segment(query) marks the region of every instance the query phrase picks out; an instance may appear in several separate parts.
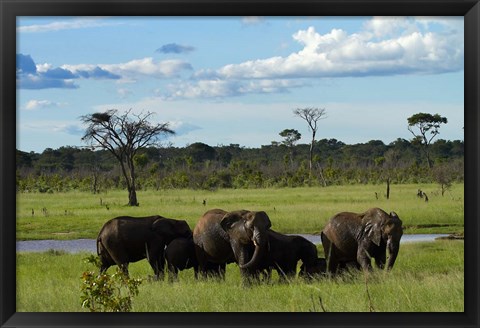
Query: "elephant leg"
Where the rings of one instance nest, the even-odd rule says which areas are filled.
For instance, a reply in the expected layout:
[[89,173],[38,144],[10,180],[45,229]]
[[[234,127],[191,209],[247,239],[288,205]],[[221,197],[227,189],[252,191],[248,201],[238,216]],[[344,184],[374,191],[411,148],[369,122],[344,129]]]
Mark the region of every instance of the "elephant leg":
[[324,253],[326,262],[326,272],[330,273],[332,275],[336,273],[337,272],[338,264],[339,264],[336,258],[335,250],[335,246],[334,245],[326,236],[322,231],[321,237],[322,243],[324,249]]
[[[128,269],[128,265],[129,263],[127,258],[125,257],[127,256],[112,256],[112,258],[115,263],[120,269],[127,277],[129,276]],[[110,265],[106,264],[102,264],[100,271],[102,274]]]
[[366,250],[361,247],[359,247],[357,253],[357,261],[360,265],[363,270],[367,270],[368,271],[372,269],[371,260],[370,256]]
[[214,263],[208,262],[206,266],[206,271],[207,277],[226,280],[225,279],[225,271],[226,265],[225,263],[221,264]]
[[163,280],[164,278],[164,265],[165,267],[164,245],[158,245],[155,247],[149,247],[148,251],[149,255],[148,260],[154,272],[155,278],[155,279],[159,280]]
[[291,282],[296,276],[297,267],[297,263],[295,260],[295,263],[291,263],[287,265],[283,265],[283,277],[285,282]]
[[375,258],[375,263],[378,268],[383,270],[385,266],[386,260],[386,253],[381,251],[376,254],[375,255],[374,260]]
[[242,281],[245,286],[248,286],[260,283],[260,275],[261,271],[252,269],[240,269],[242,278]]
[[112,250],[113,246],[117,246],[116,251],[114,252],[109,252],[107,257],[102,257],[102,264],[100,270],[101,273],[105,271],[110,266],[115,264],[116,265],[120,268],[122,272],[128,276],[128,266],[129,260],[126,254],[127,254],[127,250],[123,247],[119,245],[110,246],[110,250],[111,248]]
[[100,268],[100,274],[104,274],[111,265],[110,264],[105,262],[102,260]]
[[198,279],[199,268],[198,265],[194,265],[194,277],[197,281]]
[[333,275],[336,274],[339,267],[339,261],[338,261],[335,253],[334,246],[330,243],[330,248],[326,249],[329,251],[325,254],[326,258],[326,271]]
[[178,272],[179,272],[178,268],[174,268],[173,273],[173,280],[176,281],[178,280]]
[[127,277],[129,277],[128,266],[129,263],[128,262],[126,263],[119,264],[119,266],[123,274]]
[[199,277],[198,273],[200,273],[200,277],[204,279],[206,279],[208,274],[208,262],[206,256],[204,252],[201,248],[196,245],[195,246],[195,252],[198,264],[197,267],[195,275],[195,279],[199,279]]
[[224,264],[219,264],[218,269],[219,277],[223,280],[225,280],[226,268],[226,263],[222,263]]
[[[100,255],[99,254],[100,264],[100,274],[104,274],[110,266],[115,265],[115,262],[108,253],[106,255],[105,253]],[[105,248],[103,252],[107,252]]]
[[177,268],[173,265],[169,263],[168,264],[168,279],[171,283],[178,280],[178,268]]
[[[209,270],[208,269],[206,263],[204,264],[199,264],[198,272],[200,273],[200,277],[203,279],[207,279],[208,277]],[[197,273],[197,278],[199,277]]]

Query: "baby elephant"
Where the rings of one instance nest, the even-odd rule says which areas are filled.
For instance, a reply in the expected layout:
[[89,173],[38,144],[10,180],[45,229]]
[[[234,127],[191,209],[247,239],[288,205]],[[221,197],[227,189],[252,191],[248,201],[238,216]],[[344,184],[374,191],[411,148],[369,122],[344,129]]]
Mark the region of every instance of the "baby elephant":
[[317,258],[308,267],[304,264],[301,265],[299,276],[306,279],[320,278],[322,276],[326,275],[327,270],[326,259],[324,258]]
[[281,282],[288,278],[295,278],[297,271],[297,264],[300,259],[303,264],[302,266],[305,273],[310,272],[309,270],[314,267],[317,260],[317,249],[315,245],[303,237],[301,236],[286,235],[270,230],[268,232],[269,244],[269,248],[263,265],[260,269],[267,271],[267,279],[269,279],[271,270],[274,269],[278,272]]
[[194,243],[192,237],[188,238],[177,238],[172,241],[168,245],[165,250],[165,257],[169,273],[169,281],[177,280],[178,275],[178,271],[180,271],[191,268],[194,268],[195,276],[197,276],[198,264],[195,253]]

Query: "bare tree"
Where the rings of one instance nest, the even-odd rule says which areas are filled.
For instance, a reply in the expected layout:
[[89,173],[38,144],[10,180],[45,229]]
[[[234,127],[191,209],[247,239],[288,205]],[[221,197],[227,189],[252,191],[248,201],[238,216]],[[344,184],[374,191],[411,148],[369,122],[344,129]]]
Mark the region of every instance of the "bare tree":
[[432,171],[432,175],[436,182],[440,185],[442,198],[444,196],[445,192],[451,189],[453,181],[455,180],[455,178],[451,164],[447,163],[443,163],[439,165],[434,167]]
[[312,140],[310,146],[310,151],[309,164],[310,174],[311,174],[313,163],[313,151],[316,135],[318,128],[318,121],[326,118],[326,109],[322,108],[314,108],[309,107],[305,108],[298,108],[292,111],[294,114],[307,122],[309,129],[312,133]]
[[117,110],[113,109],[102,113],[97,113],[85,115],[80,117],[81,121],[88,126],[82,140],[90,144],[94,148],[109,150],[120,164],[122,173],[124,177],[129,195],[129,200],[128,205],[133,206],[138,206],[136,191],[136,181],[134,157],[140,149],[153,146],[159,146],[161,136],[167,134],[174,134],[174,131],[168,128],[168,123],[153,124],[148,121],[154,113],[147,112],[146,114],[132,114],[131,109],[119,115]]
[[384,156],[383,169],[383,175],[386,181],[386,198],[389,199],[390,197],[390,189],[392,177],[395,175],[395,171],[398,167],[401,156],[401,154],[398,150],[394,149],[390,149],[385,152]]

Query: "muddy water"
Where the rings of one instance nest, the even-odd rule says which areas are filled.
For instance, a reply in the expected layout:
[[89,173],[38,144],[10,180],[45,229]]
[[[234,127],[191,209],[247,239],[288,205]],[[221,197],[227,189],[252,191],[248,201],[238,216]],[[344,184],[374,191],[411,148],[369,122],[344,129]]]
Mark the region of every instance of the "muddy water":
[[[18,241],[16,244],[16,248],[17,252],[21,251],[36,252],[41,252],[49,250],[65,251],[70,253],[83,252],[87,252],[96,253],[96,244],[94,239],[78,239],[74,240],[46,240],[24,241]],[[406,234],[402,236],[401,243],[416,242],[430,242],[439,237],[445,237],[449,235],[445,234],[420,234],[410,235]],[[320,244],[321,240],[319,235],[299,234],[316,244]]]

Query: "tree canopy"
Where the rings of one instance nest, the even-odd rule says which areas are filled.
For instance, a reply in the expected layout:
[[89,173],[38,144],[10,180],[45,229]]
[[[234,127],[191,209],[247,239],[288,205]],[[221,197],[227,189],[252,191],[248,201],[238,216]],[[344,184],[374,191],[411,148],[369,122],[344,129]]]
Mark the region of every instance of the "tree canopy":
[[[427,164],[429,168],[433,168],[433,163],[430,157],[429,146],[434,138],[440,133],[439,130],[441,124],[447,124],[448,122],[446,117],[443,117],[438,114],[434,114],[424,113],[421,112],[413,115],[407,119],[408,121],[408,130],[414,135],[415,139],[423,145],[424,152],[427,159]],[[418,133],[414,131],[413,127],[417,127]]]

